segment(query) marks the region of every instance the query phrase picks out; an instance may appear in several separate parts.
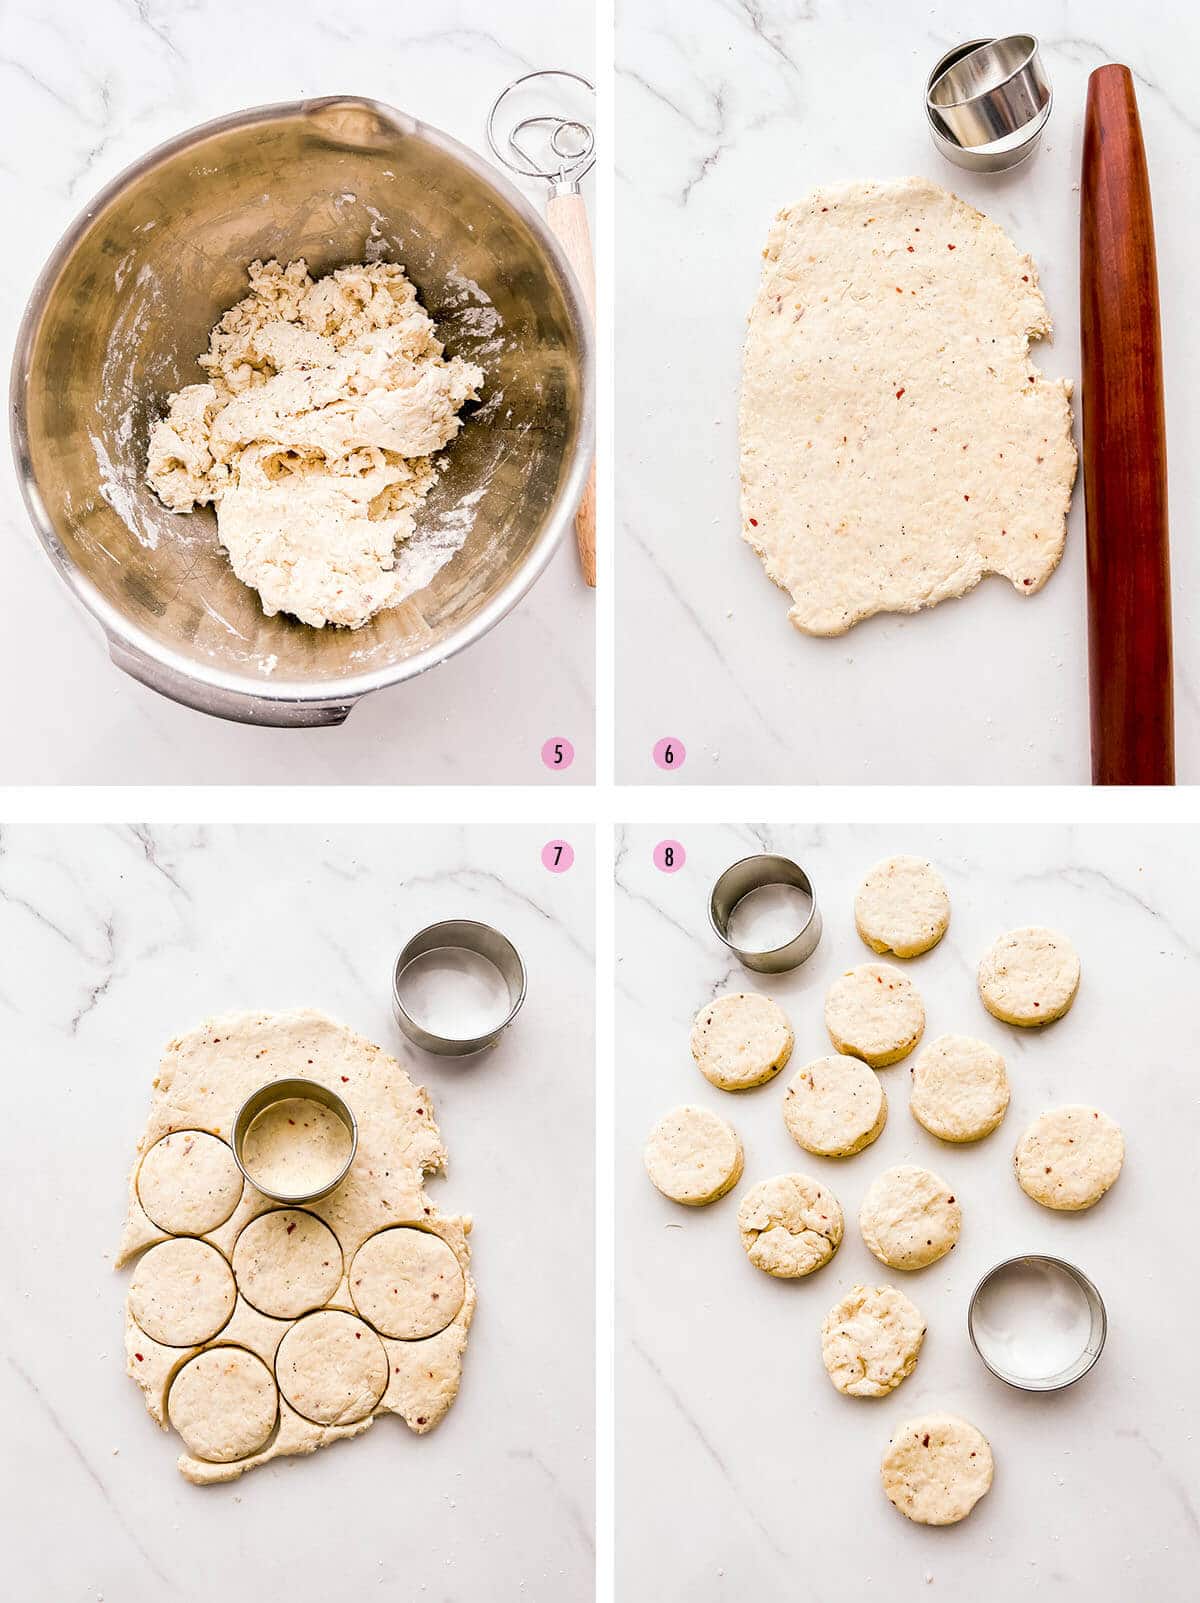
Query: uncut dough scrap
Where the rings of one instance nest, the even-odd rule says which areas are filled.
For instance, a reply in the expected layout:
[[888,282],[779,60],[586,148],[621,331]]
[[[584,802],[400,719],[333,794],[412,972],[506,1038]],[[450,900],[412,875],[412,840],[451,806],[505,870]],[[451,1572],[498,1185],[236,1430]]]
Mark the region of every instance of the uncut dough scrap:
[[1014,1154],[1014,1167],[1020,1187],[1036,1202],[1059,1211],[1081,1211],[1096,1204],[1118,1179],[1124,1160],[1124,1139],[1120,1127],[1109,1116],[1087,1105],[1066,1105],[1042,1114],[1024,1134]]
[[151,431],[146,481],[170,510],[183,513],[211,503],[216,507],[219,538],[239,579],[259,592],[265,614],[288,613],[317,628],[329,623],[358,628],[380,610],[397,605],[408,591],[395,570],[395,549],[414,533],[416,512],[437,478],[432,456],[459,432],[461,406],[478,396],[483,370],[456,357],[449,360],[402,267],[385,262],[344,267],[314,282],[300,260],[286,264],[256,261],[249,267],[250,293],[223,316],[211,333],[209,351],[197,359],[209,381],[180,389]]
[[[188,1450],[177,1462],[186,1478],[200,1485],[229,1479],[278,1456],[303,1453],[367,1430],[381,1413],[397,1413],[417,1435],[434,1428],[455,1400],[477,1293],[468,1271],[470,1216],[441,1213],[424,1192],[424,1175],[443,1172],[447,1156],[427,1094],[383,1049],[318,1012],[246,1013],[218,1018],[168,1043],[154,1085],[150,1110],[129,1183],[127,1214],[115,1264],[122,1267],[169,1237],[146,1214],[138,1197],[140,1161],[168,1133],[194,1129],[227,1142],[237,1108],[258,1085],[286,1077],[305,1077],[340,1093],[358,1117],[358,1151],[348,1176],[329,1196],[305,1206],[335,1236],[343,1267],[327,1293],[326,1307],[355,1314],[346,1272],[366,1241],[396,1227],[421,1228],[453,1264],[455,1311],[437,1332],[418,1342],[379,1336],[387,1362],[386,1388],[371,1412],[346,1423],[313,1424],[275,1394],[274,1367],[281,1343],[296,1321],[263,1314],[241,1295],[213,1345],[179,1348],[153,1340],[137,1323],[132,1291],[126,1302],[125,1367],[143,1391],[150,1416],[165,1428],[168,1418],[186,1421]],[[223,1262],[254,1269],[254,1293],[276,1306],[312,1306],[308,1289],[333,1271],[312,1250],[327,1240],[320,1230],[304,1232],[295,1217],[248,1184],[230,1217],[202,1238]],[[306,1330],[298,1348],[311,1389],[315,1353],[326,1347],[335,1356],[346,1325],[325,1321]],[[323,1400],[339,1416],[373,1385],[369,1369],[350,1387],[333,1385]],[[234,1250],[246,1226],[268,1214],[280,1215],[282,1231],[259,1227],[251,1252]],[[297,1256],[273,1275],[265,1258],[272,1242],[298,1242]],[[232,1350],[244,1350],[266,1365],[268,1392],[254,1363],[220,1368]],[[207,1174],[196,1170],[197,1197],[202,1196]],[[196,1200],[182,1195],[177,1202],[184,1213]],[[313,1342],[325,1329],[334,1339]]]
[[703,1206],[721,1198],[735,1185],[743,1173],[744,1157],[741,1141],[731,1124],[706,1108],[684,1104],[665,1115],[651,1133],[644,1151],[644,1164],[650,1181],[668,1199],[687,1206]]
[[896,1388],[915,1368],[926,1329],[923,1319],[911,1301],[893,1286],[854,1286],[828,1313],[822,1327],[822,1358],[833,1385],[844,1394],[857,1397],[882,1397]]
[[897,1509],[915,1523],[946,1526],[965,1518],[993,1483],[993,1458],[987,1439],[969,1422],[949,1414],[932,1414],[912,1420],[894,1433],[882,1459],[881,1475],[884,1492]]
[[1051,324],[1034,265],[993,222],[938,185],[916,178],[823,189],[779,213],[770,229],[758,296],[749,318],[740,408],[742,531],[774,581],[793,596],[789,620],[805,634],[836,635],[878,612],[913,612],[968,591],[990,572],[1006,576],[1022,596],[1038,591],[1060,561],[1076,465],[1067,382],[1045,378],[1029,359],[1030,339],[1048,335]]

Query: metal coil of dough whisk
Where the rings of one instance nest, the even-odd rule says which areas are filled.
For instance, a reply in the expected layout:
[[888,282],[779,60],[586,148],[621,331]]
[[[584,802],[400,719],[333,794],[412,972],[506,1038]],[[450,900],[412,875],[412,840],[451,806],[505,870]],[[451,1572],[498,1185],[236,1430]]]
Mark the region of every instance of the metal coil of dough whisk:
[[[733,864],[720,875],[712,889],[709,909],[710,923],[715,933],[745,967],[760,973],[781,973],[794,969],[811,957],[819,944],[823,924],[811,881],[803,869],[791,859],[775,854],[754,854]],[[756,897],[773,932],[767,945],[754,945],[736,927],[739,909],[746,915],[748,899]],[[783,907],[762,908],[762,896],[772,891],[782,891],[785,899]],[[795,906],[796,897],[787,898],[787,892],[798,892],[807,905]]]
[[926,84],[925,108],[932,140],[941,154],[960,167],[979,172],[1000,172],[1013,168],[1033,154],[1052,110],[1052,90],[1039,55],[1038,41],[1031,35],[1014,35],[993,39],[977,39],[958,46],[939,59]]
[[463,1057],[473,1055],[494,1044],[513,1021],[524,1002],[527,982],[524,963],[514,944],[498,930],[477,920],[446,920],[422,929],[405,944],[394,965],[392,987],[394,1016],[401,1030],[415,1045],[436,1055]]
[[582,179],[595,163],[595,134],[590,122],[564,110],[541,111],[520,117],[501,138],[498,128],[501,109],[536,83],[539,93],[569,93],[565,85],[572,82],[594,97],[594,84],[584,76],[564,69],[543,69],[522,75],[506,86],[492,103],[486,124],[489,144],[497,160],[522,177],[540,179],[550,184],[555,194],[579,193]]

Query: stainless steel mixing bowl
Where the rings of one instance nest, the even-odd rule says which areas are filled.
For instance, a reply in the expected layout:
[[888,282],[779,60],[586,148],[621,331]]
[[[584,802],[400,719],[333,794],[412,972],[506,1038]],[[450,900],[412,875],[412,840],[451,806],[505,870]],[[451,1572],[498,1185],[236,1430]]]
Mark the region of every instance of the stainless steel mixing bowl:
[[[412,677],[475,641],[516,603],[542,571],[572,518],[589,466],[593,425],[592,360],[588,323],[570,268],[543,222],[506,179],[460,143],[379,102],[345,97],[263,107],[208,123],[154,150],[105,189],[67,232],[37,283],[19,335],[12,379],[13,443],[28,511],[57,569],[104,627],[113,661],[143,683],[191,707],[241,721],[282,727],[340,723],[361,695]],[[217,538],[212,510],[171,515],[142,483],[149,431],[171,391],[204,378],[195,362],[219,316],[245,294],[250,261],[305,257],[313,274],[377,257],[403,263],[451,353],[480,362],[487,374],[481,400],[445,454],[446,469],[418,521],[418,539],[453,543],[469,520],[466,542],[421,592],[352,633],[263,616],[258,596],[235,577]]]

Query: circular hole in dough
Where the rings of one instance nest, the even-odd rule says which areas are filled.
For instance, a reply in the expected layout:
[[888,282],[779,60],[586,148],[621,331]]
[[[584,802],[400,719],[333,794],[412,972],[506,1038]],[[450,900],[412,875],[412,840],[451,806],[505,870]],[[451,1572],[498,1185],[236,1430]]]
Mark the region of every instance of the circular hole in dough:
[[1068,937],[1044,927],[1024,927],[1000,936],[981,959],[977,976],[980,999],[991,1014],[1004,1022],[1024,1027],[1041,1026],[1062,1017],[1071,1007],[1080,985],[1080,960]]
[[780,1006],[762,993],[730,993],[717,998],[699,1011],[694,1020],[691,1035],[691,1051],[700,1070],[716,1088],[733,1091],[751,1088],[771,1079],[787,1063],[795,1039],[788,1018]]
[[909,979],[892,966],[883,964],[865,964],[845,972],[830,988],[825,1002],[825,1023],[837,1051],[859,1058],[874,1068],[885,1067],[905,1057],[917,1043],[924,1029],[925,1015],[921,998]]
[[1011,1098],[1004,1058],[984,1042],[964,1036],[948,1035],[940,1037],[920,1052],[913,1067],[910,1109],[915,1119],[933,1135],[947,1142],[962,1143],[977,1141],[992,1132],[1001,1123]]
[[818,1156],[841,1157],[855,1154],[876,1140],[887,1121],[887,1098],[874,1072],[858,1058],[841,1055],[819,1058],[797,1070],[784,1096],[783,1119],[790,1135],[802,1148]]
[[827,1314],[822,1327],[822,1358],[834,1387],[844,1394],[857,1397],[882,1397],[896,1388],[915,1368],[926,1329],[923,1318],[910,1300],[893,1286],[856,1286]]
[[346,1425],[363,1419],[373,1411],[386,1389],[389,1371],[388,1358],[378,1335],[363,1321],[344,1311],[324,1310],[310,1314],[293,1325],[283,1337],[276,1355],[276,1377],[280,1392],[290,1406],[309,1421],[324,1425]]
[[139,1260],[128,1292],[129,1310],[138,1327],[154,1340],[166,1346],[181,1347],[196,1345],[214,1337],[230,1319],[236,1300],[236,1287],[230,1265],[215,1247],[193,1238],[177,1238],[152,1247]]
[[868,1248],[889,1267],[907,1270],[919,1269],[940,1259],[955,1246],[961,1230],[961,1206],[947,1184],[931,1171],[917,1166],[903,1165],[886,1170],[873,1181],[862,1202],[859,1219],[861,1233]]
[[843,1235],[843,1212],[835,1196],[816,1181],[801,1173],[777,1176],[757,1184],[746,1194],[738,1208],[738,1224],[742,1243],[752,1265],[780,1279],[806,1276],[826,1264],[837,1250]]
[[324,1305],[336,1290],[342,1275],[343,1260],[340,1245],[332,1230],[316,1216],[303,1210],[281,1209],[259,1215],[241,1230],[231,1258],[238,1288],[249,1303],[264,1314],[277,1318],[294,1318]]
[[855,896],[854,909],[857,931],[865,943],[878,953],[890,952],[901,958],[915,957],[936,945],[948,929],[951,905],[943,880],[929,862],[913,856],[901,855],[877,863],[866,875]]
[[146,1215],[159,1229],[174,1235],[201,1235],[218,1227],[231,1217],[242,1195],[245,1183],[229,1146],[217,1136],[199,1130],[182,1130],[165,1135],[148,1150],[140,1165],[137,1181],[138,1198]]
[[909,1421],[894,1433],[881,1461],[882,1488],[893,1505],[911,1521],[929,1525],[948,1525],[963,1519],[992,1485],[993,1455],[986,1439],[973,1425],[955,1415],[932,1414]]
[[1123,1165],[1124,1141],[1120,1126],[1103,1112],[1085,1105],[1066,1105],[1043,1114],[1022,1136],[1013,1158],[1017,1181],[1028,1196],[1049,1209],[1078,1212],[1094,1205],[1116,1181]]
[[214,1463],[234,1462],[254,1454],[266,1444],[274,1429],[279,1407],[275,1382],[268,1367],[255,1354],[236,1346],[216,1346],[192,1358],[180,1370],[171,1385],[168,1401],[168,1418],[194,1457]]
[[356,1309],[379,1333],[396,1339],[415,1340],[433,1335],[450,1324],[461,1308],[465,1295],[465,1276],[453,1251],[440,1236],[414,1227],[394,1227],[369,1238],[358,1251],[351,1265],[350,1290]]
[[737,1182],[743,1171],[743,1146],[735,1130],[728,1122],[706,1108],[684,1105],[669,1112],[652,1131],[644,1152],[645,1169],[654,1186],[670,1200],[693,1207],[708,1204],[726,1194]]

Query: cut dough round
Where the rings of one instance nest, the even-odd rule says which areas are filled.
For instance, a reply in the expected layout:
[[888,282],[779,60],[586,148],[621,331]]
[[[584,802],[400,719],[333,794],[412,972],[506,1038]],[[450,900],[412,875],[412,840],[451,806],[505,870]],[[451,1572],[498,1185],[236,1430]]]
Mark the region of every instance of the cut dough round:
[[789,1133],[802,1148],[818,1156],[841,1157],[856,1154],[874,1141],[884,1129],[887,1117],[887,1100],[881,1084],[870,1068],[857,1057],[839,1055],[820,1058],[799,1069],[788,1086],[783,1105],[784,1121]]
[[918,1166],[904,1165],[887,1169],[872,1183],[862,1202],[859,1219],[861,1233],[868,1248],[889,1267],[906,1270],[919,1269],[938,1260],[953,1248],[961,1232],[961,1207],[947,1185],[934,1173]]
[[964,1036],[948,1035],[940,1037],[920,1052],[913,1069],[910,1109],[915,1119],[932,1134],[946,1142],[963,1143],[980,1140],[1001,1123],[1011,1098],[1004,1058],[984,1042]]
[[791,594],[790,622],[809,635],[837,635],[876,612],[913,612],[967,592],[989,573],[1003,574],[1022,597],[1038,591],[1060,561],[1076,464],[1067,382],[1044,376],[1029,359],[1029,339],[1049,333],[1050,319],[1033,264],[996,224],[943,188],[920,177],[889,183],[861,183],[820,190],[778,214],[769,233],[759,291],[748,324],[739,418],[742,531],[773,581]]
[[992,1451],[985,1437],[971,1424],[955,1415],[931,1414],[910,1421],[894,1433],[882,1459],[881,1471],[883,1488],[891,1503],[912,1522],[930,1525],[948,1525],[963,1519],[992,1485],[993,1471]]
[[854,1397],[882,1397],[896,1388],[915,1368],[926,1329],[922,1316],[910,1300],[893,1286],[855,1286],[827,1315],[822,1328],[822,1357],[831,1381],[840,1392]]
[[230,1147],[217,1136],[198,1130],[180,1130],[164,1136],[152,1146],[143,1159],[138,1172],[137,1191],[142,1208],[153,1224],[173,1235],[201,1235],[221,1225],[232,1215],[243,1193],[244,1181]]
[[213,1246],[191,1238],[177,1238],[152,1247],[139,1260],[129,1289],[128,1308],[137,1325],[152,1339],[167,1346],[182,1347],[196,1345],[214,1337],[229,1320],[237,1298],[233,1274],[225,1258]]
[[691,1032],[691,1050],[696,1063],[709,1082],[723,1090],[735,1091],[755,1087],[771,1079],[787,1062],[795,1040],[787,1016],[777,1003],[760,993],[733,993],[720,996],[697,1013]]
[[899,958],[910,958],[929,950],[940,941],[949,925],[950,905],[945,883],[930,863],[914,856],[900,855],[877,863],[865,877],[856,895],[854,909],[857,931],[865,943],[878,953],[892,952]]
[[795,1278],[807,1275],[827,1264],[837,1250],[843,1235],[843,1212],[836,1198],[816,1181],[802,1174],[794,1173],[768,1179],[755,1185],[743,1198],[737,1214],[742,1243],[752,1264],[765,1272],[780,1278]]
[[1024,927],[1002,935],[982,957],[978,972],[979,994],[987,1010],[1005,1023],[1027,1027],[1044,1025],[1063,1016],[1073,1004],[1080,981],[1080,960],[1068,938],[1057,932],[1043,927]]
[[274,1318],[294,1318],[324,1305],[336,1290],[342,1275],[343,1256],[336,1236],[322,1220],[304,1210],[278,1209],[259,1215],[242,1230],[234,1248],[232,1262],[238,1288],[247,1301],[261,1312]]
[[737,1133],[729,1123],[704,1107],[681,1106],[668,1113],[652,1131],[644,1152],[645,1167],[650,1180],[663,1195],[676,1202],[693,1206],[708,1204],[726,1194],[737,1183],[743,1171],[743,1147]]
[[196,1356],[183,1366],[171,1384],[168,1402],[168,1417],[193,1456],[210,1462],[227,1463],[251,1456],[265,1445],[274,1428],[279,1407],[275,1382],[267,1366],[253,1353],[234,1346],[218,1346]]
[[435,1334],[452,1322],[462,1306],[465,1295],[464,1275],[454,1252],[440,1236],[414,1227],[398,1227],[385,1230],[368,1239],[356,1254],[351,1267],[350,1282],[351,1295],[359,1314],[384,1336],[414,1341]]
[[860,1058],[875,1069],[898,1062],[912,1050],[924,1030],[925,1016],[921,998],[909,979],[890,965],[869,963],[847,971],[830,987],[825,1004],[825,1024],[837,1051]]
[[361,1420],[373,1411],[387,1387],[389,1368],[387,1355],[377,1334],[362,1321],[345,1312],[324,1309],[300,1320],[286,1332],[276,1354],[276,1377],[281,1395],[295,1411],[313,1422],[326,1425],[343,1425]]
[[1043,1114],[1022,1136],[1013,1158],[1017,1181],[1029,1197],[1048,1208],[1065,1211],[1081,1211],[1095,1205],[1116,1181],[1123,1165],[1124,1141],[1120,1127],[1104,1113],[1086,1105],[1066,1105]]

